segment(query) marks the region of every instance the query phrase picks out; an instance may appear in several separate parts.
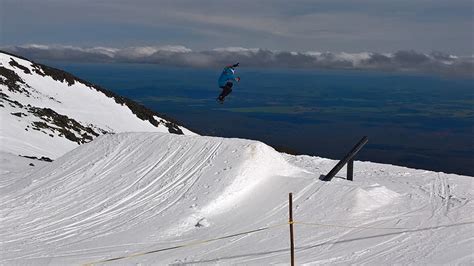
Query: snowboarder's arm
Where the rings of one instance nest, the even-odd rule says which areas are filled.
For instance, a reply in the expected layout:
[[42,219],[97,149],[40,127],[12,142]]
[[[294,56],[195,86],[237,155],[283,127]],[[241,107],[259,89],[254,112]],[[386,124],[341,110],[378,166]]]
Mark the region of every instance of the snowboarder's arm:
[[236,77],[232,74],[229,78],[228,80],[233,81],[239,82],[240,81],[240,77]]
[[232,65],[228,65],[224,68],[234,68],[239,66],[239,63],[237,63]]

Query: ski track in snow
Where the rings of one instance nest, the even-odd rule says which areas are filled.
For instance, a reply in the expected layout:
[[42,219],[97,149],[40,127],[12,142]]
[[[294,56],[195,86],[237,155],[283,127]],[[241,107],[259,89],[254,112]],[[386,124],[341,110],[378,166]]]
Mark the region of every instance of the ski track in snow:
[[[473,230],[472,177],[454,175],[365,162],[355,162],[355,182],[343,180],[344,168],[332,182],[319,181],[319,175],[327,173],[337,161],[315,157],[280,154],[262,143],[248,140],[195,136],[182,136],[160,133],[123,133],[102,136],[90,143],[83,145],[52,162],[35,166],[35,171],[25,166],[19,171],[7,163],[16,159],[6,156],[1,166],[8,170],[3,171],[0,189],[0,264],[82,264],[108,258],[119,257],[279,224],[284,225],[261,232],[184,248],[160,252],[116,261],[121,264],[250,264],[289,263],[287,218],[288,206],[288,192],[294,192],[294,214],[296,222],[319,223],[326,226],[295,224],[297,263],[332,264],[336,263],[403,264],[438,263],[472,264],[474,236]],[[336,225],[369,228],[344,228]],[[20,161],[24,166],[28,161]]]

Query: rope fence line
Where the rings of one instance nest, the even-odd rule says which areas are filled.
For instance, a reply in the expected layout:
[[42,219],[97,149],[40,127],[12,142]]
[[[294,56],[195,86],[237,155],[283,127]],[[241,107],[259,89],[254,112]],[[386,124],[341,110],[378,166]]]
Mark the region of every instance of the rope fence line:
[[343,228],[360,229],[367,229],[390,230],[408,230],[411,228],[396,227],[398,228],[386,227],[381,227],[359,226],[348,226],[331,224],[313,223],[294,221],[288,222],[260,228],[243,232],[232,234],[214,238],[203,240],[195,241],[183,244],[170,247],[153,250],[139,253],[136,253],[124,256],[116,257],[108,259],[100,260],[84,264],[82,266],[91,266],[100,263],[105,263],[125,259],[156,253],[171,250],[193,246],[199,245],[207,243],[234,237],[260,232],[279,227],[286,226],[290,224],[298,224],[312,226],[318,226]]
[[164,248],[138,253],[107,259],[97,261],[89,263],[83,264],[83,266],[91,266],[95,264],[115,261],[129,258],[141,256],[149,254],[161,252],[176,249],[187,247],[194,246],[219,240],[236,237],[238,236],[251,234],[264,231],[278,227],[285,226],[289,223],[281,223],[283,224],[278,224],[247,231],[233,234],[214,238],[203,240],[191,242],[175,246]]
[[316,226],[335,227],[342,228],[361,229],[371,229],[390,230],[408,230],[411,228],[397,227],[380,227],[360,226],[349,226],[339,225],[329,224],[315,223],[301,222],[297,221],[293,221],[294,224],[299,224],[303,225]]

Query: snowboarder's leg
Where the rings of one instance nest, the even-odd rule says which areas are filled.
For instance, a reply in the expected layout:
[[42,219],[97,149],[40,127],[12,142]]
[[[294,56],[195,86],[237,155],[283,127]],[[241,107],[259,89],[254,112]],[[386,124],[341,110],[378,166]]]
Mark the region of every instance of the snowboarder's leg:
[[226,96],[230,94],[232,91],[232,89],[233,83],[229,82],[227,82],[218,98],[219,101],[223,102]]

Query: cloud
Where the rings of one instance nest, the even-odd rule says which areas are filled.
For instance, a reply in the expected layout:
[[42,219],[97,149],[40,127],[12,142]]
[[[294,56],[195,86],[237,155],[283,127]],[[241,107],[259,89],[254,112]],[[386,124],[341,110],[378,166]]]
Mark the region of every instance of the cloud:
[[49,45],[42,45],[33,44],[29,45],[6,47],[0,49],[23,56],[33,60],[56,60],[65,61],[88,62],[112,62],[115,55],[120,49],[102,47],[84,48],[71,46],[55,45],[47,46]]
[[388,53],[365,52],[361,53],[329,52],[319,52],[315,51],[303,52],[279,51],[256,48],[230,47],[218,48],[210,50],[194,51],[182,45],[147,46],[120,48],[96,47],[86,48],[70,46],[52,45],[33,45],[11,46],[0,48],[6,51],[35,60],[57,60],[83,62],[97,62],[146,63],[175,66],[198,67],[220,67],[231,63],[240,62],[242,66],[316,69],[345,69],[420,72],[474,77],[474,56],[460,57],[441,52],[423,53],[412,50],[405,50]]
[[138,0],[134,1],[120,0],[83,0],[75,1],[53,0],[44,1],[32,0],[0,0],[1,11],[0,22],[1,34],[0,45],[19,45],[32,42],[72,44],[82,46],[139,46],[150,43],[159,44],[177,43],[186,45],[194,49],[205,49],[230,46],[259,47],[282,50],[313,51],[311,50],[347,52],[366,51],[388,52],[411,48],[423,52],[435,50],[450,51],[457,54],[469,55],[473,53],[472,24],[472,0],[423,0],[419,1],[407,0],[388,1],[374,0],[301,0],[297,1],[279,0],[264,0],[260,1],[246,0],[233,1],[223,0]]

